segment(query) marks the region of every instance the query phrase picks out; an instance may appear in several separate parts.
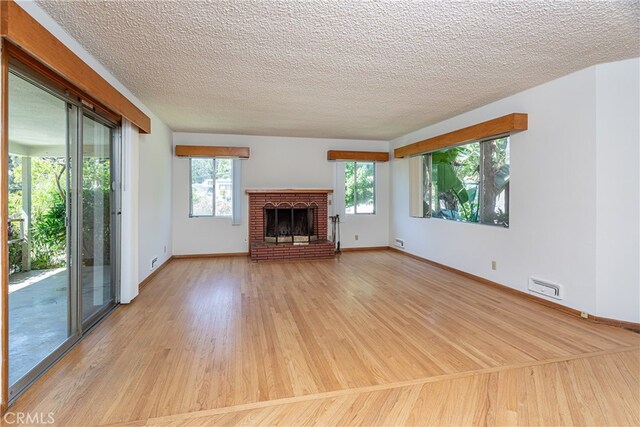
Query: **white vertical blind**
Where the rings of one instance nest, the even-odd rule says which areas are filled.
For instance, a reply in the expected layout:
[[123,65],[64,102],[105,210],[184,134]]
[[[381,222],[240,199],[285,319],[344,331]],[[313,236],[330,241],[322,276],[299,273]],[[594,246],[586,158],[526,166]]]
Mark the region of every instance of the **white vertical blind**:
[[410,208],[409,212],[411,217],[418,217],[422,218],[424,216],[423,197],[423,156],[417,156],[409,158],[409,196]]
[[340,222],[345,222],[347,218],[345,212],[345,162],[337,161],[335,164],[335,170],[334,189],[332,202],[333,210],[333,215],[339,215],[340,219]]
[[232,225],[240,225],[242,216],[242,203],[243,199],[242,186],[242,161],[238,158],[234,158],[233,160],[232,175],[233,173],[232,182],[232,189],[233,193],[232,198]]
[[139,293],[138,273],[138,223],[139,219],[138,212],[138,188],[139,133],[138,128],[129,121],[123,118],[121,136],[122,134],[121,195],[121,276],[120,303],[130,303]]

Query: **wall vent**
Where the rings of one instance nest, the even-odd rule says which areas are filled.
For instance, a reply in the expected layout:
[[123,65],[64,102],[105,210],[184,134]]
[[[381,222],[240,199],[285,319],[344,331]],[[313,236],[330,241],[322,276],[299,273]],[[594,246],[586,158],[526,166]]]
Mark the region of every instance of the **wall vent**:
[[528,289],[533,292],[557,299],[563,299],[563,290],[562,285],[557,284],[544,280],[532,277],[530,277],[529,282]]
[[395,246],[400,248],[404,248],[404,240],[402,239],[396,238],[395,241]]

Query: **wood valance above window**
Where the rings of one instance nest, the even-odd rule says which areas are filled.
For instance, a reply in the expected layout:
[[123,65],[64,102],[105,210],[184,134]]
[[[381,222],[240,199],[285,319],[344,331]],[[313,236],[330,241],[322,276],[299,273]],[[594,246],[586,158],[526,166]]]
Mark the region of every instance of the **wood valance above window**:
[[389,153],[385,151],[380,152],[366,151],[349,151],[329,150],[327,153],[327,160],[334,161],[341,160],[371,162],[369,161],[380,162],[387,162],[389,159]]
[[250,147],[237,147],[215,146],[202,146],[180,145],[175,146],[175,154],[179,157],[220,157],[233,158],[248,159],[250,156]]
[[401,158],[427,153],[433,151],[474,141],[484,140],[489,138],[503,136],[507,135],[528,129],[528,115],[524,113],[513,113],[501,117],[480,123],[461,129],[413,143],[394,150],[394,158]]

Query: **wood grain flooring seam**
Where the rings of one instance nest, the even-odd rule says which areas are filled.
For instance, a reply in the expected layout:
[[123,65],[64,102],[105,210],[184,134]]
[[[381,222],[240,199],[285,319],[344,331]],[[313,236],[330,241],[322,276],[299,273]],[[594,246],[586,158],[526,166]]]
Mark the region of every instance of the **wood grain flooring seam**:
[[509,365],[456,373],[392,383],[338,390],[327,392],[244,404],[199,411],[190,412],[146,419],[133,420],[126,423],[102,424],[101,427],[109,427],[126,425],[151,422],[151,425],[160,424],[166,421],[186,420],[191,418],[218,415],[255,409],[259,409],[296,403],[317,400],[328,399],[359,394],[375,392],[402,388],[476,376],[496,373],[509,370],[535,367],[562,362],[566,362],[640,350],[640,346],[626,346],[610,350],[606,350],[589,353],[560,357],[532,362],[525,362]]

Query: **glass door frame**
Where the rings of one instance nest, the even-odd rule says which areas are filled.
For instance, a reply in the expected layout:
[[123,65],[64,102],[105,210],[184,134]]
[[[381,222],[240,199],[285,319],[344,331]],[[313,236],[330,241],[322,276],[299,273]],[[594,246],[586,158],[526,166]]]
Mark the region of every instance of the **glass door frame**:
[[[77,240],[74,247],[77,267],[74,272],[77,282],[77,295],[78,321],[81,333],[88,331],[119,304],[120,272],[120,241],[119,237],[121,212],[120,169],[121,162],[120,131],[119,125],[103,117],[83,105],[77,112],[78,116],[78,128],[77,133],[79,141],[83,141],[83,119],[87,117],[110,129],[109,154],[110,152],[109,217],[111,226],[110,235],[110,255],[111,273],[110,284],[114,298],[86,319],[83,319],[82,255],[83,217],[78,215],[74,226]],[[79,143],[75,146],[76,166],[76,174],[74,179],[77,191],[74,195],[76,206],[83,207],[83,170],[82,166],[83,154],[83,145]],[[82,212],[79,208],[75,213]]]
[[[73,297],[76,293],[73,270],[72,241],[75,237],[75,232],[72,225],[70,203],[73,191],[72,178],[72,148],[76,143],[74,135],[79,106],[65,95],[55,90],[42,79],[10,61],[8,73],[11,73],[66,103],[67,112],[67,141],[65,145],[66,183],[66,219],[67,227],[66,250],[68,294],[68,312],[67,339],[14,383],[9,383],[8,398],[9,404],[25,390],[77,342],[81,336],[81,331],[75,327],[77,309],[77,298]],[[8,360],[9,368],[12,361]],[[9,304],[8,309],[12,309]]]
[[[66,212],[67,234],[68,305],[68,337],[64,342],[13,384],[8,384],[7,404],[9,405],[50,368],[76,344],[102,319],[110,313],[118,306],[120,298],[120,255],[121,171],[121,131],[120,124],[97,113],[91,109],[80,99],[70,96],[68,92],[57,89],[55,84],[20,62],[10,58],[7,73],[12,73],[65,102],[68,110],[67,116],[66,171],[67,183]],[[114,300],[99,310],[83,322],[82,307],[81,270],[82,220],[81,209],[74,209],[73,206],[81,207],[82,189],[82,127],[84,115],[111,129],[110,152],[111,160],[110,165],[111,171],[110,194],[111,247],[116,249],[111,251],[111,266],[112,272],[111,285],[114,289]],[[10,364],[8,358],[5,363]]]

